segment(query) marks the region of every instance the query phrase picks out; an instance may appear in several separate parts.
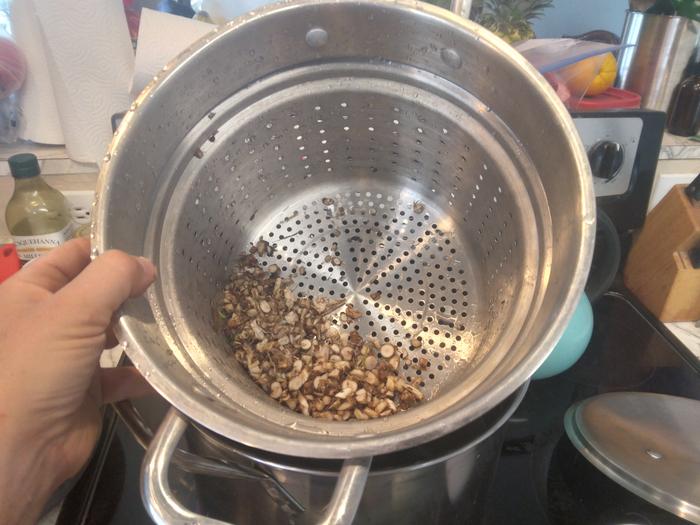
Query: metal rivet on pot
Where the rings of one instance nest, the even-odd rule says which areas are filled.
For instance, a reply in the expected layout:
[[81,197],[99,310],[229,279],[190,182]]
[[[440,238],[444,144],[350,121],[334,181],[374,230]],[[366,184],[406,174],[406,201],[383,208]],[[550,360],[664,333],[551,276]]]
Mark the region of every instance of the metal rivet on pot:
[[651,458],[655,460],[658,460],[663,459],[663,455],[659,452],[652,449],[648,449],[644,452]]
[[441,57],[444,62],[449,66],[455,69],[460,68],[462,64],[462,60],[461,56],[457,52],[457,51],[451,48],[443,48],[441,51]]
[[322,28],[315,27],[309,30],[306,34],[305,40],[308,45],[313,48],[318,48],[323,46],[327,43],[328,39],[328,35],[327,31]]

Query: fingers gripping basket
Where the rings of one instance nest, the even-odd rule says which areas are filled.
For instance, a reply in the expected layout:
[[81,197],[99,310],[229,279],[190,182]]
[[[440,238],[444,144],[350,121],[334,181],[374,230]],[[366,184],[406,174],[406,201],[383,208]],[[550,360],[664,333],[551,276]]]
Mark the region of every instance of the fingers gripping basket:
[[[409,1],[377,2],[340,0],[287,3],[242,17],[202,40],[163,71],[139,97],[122,123],[102,169],[94,229],[95,252],[118,248],[154,259],[160,275],[145,299],[130,300],[121,313],[118,329],[130,357],[159,391],[181,412],[222,436],[285,455],[344,458],[368,456],[419,444],[466,424],[500,402],[526,381],[548,354],[571,316],[587,275],[594,234],[594,199],[587,161],[568,114],[542,78],[513,49],[477,25],[430,6]],[[365,314],[355,322],[362,333],[402,341],[410,359],[427,358],[430,365],[419,374],[427,400],[407,412],[376,420],[338,423],[312,419],[286,409],[268,397],[246,376],[213,326],[213,308],[237,256],[261,237],[277,247],[263,264],[278,264],[287,275],[304,266],[305,275],[295,274],[299,292],[343,298]],[[418,350],[407,344],[418,333],[426,343]],[[409,367],[402,372],[411,378],[419,372]]]

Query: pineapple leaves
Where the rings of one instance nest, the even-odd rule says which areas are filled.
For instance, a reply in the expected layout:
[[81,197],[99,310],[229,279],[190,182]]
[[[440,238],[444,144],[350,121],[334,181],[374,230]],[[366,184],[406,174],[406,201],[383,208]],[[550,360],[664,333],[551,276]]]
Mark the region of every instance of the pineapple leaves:
[[510,43],[534,37],[534,33],[531,25],[532,21],[541,18],[547,8],[551,7],[553,0],[484,0],[479,7],[480,11],[475,20],[488,29],[497,34]]

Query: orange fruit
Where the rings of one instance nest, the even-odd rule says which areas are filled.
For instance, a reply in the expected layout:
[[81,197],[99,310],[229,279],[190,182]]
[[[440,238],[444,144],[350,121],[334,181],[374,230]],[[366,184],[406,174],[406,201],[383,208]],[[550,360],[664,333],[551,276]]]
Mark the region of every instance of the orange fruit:
[[617,63],[613,53],[607,53],[603,55],[591,57],[578,62],[567,67],[561,70],[558,76],[565,84],[572,94],[579,96],[594,96],[602,93],[612,86],[615,80],[617,71]]

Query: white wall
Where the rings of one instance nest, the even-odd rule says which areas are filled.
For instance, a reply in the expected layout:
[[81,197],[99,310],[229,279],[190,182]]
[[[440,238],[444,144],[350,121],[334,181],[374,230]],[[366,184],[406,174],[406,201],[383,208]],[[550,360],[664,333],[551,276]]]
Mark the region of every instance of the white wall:
[[533,27],[537,37],[544,38],[560,37],[564,35],[577,35],[589,31],[599,29],[610,31],[620,36],[625,16],[625,12],[629,5],[628,0],[555,0],[553,7],[549,8],[541,19],[534,22]]

